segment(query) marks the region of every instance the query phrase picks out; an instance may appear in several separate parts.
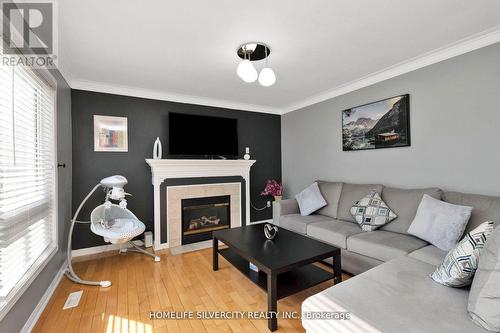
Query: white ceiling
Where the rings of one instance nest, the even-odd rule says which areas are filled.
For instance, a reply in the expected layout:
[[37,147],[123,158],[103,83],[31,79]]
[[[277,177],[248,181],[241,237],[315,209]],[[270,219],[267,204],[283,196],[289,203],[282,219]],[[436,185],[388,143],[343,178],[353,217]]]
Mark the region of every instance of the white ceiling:
[[[231,0],[138,1],[134,0],[61,0],[59,4],[59,64],[70,85],[75,88],[274,113],[290,111],[319,101],[500,40],[500,0],[310,0],[306,1],[264,0],[245,1]],[[235,73],[239,59],[236,55],[236,48],[245,41],[262,41],[271,46],[270,64],[277,76],[277,83],[271,87],[244,83]]]

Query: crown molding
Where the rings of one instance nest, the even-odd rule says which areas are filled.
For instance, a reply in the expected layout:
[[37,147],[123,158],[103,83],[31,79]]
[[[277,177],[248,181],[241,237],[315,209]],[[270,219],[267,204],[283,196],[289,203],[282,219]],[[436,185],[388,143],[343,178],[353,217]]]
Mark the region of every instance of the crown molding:
[[90,81],[74,79],[70,83],[70,87],[74,89],[113,94],[143,98],[167,101],[191,104],[241,110],[282,115],[282,110],[279,108],[261,105],[236,102],[220,99],[216,99],[198,96],[173,93],[165,91],[152,90],[135,87]]
[[500,25],[463,39],[456,42],[402,62],[323,92],[312,96],[290,105],[283,107],[275,107],[263,105],[251,104],[219,99],[174,93],[166,91],[153,90],[136,87],[76,79],[71,79],[68,72],[63,69],[62,73],[72,89],[76,89],[97,92],[144,98],[215,107],[282,115],[336,97],[367,87],[372,85],[434,64],[484,47],[500,42]]
[[57,68],[57,69],[70,88],[71,88],[71,77],[69,74],[70,72],[65,65],[60,62],[59,61]]
[[427,66],[458,56],[490,45],[500,42],[500,26],[495,27],[468,37],[446,46],[426,53],[382,70],[371,74],[305,99],[297,103],[287,106],[282,110],[282,114],[298,110],[305,107],[366,87]]

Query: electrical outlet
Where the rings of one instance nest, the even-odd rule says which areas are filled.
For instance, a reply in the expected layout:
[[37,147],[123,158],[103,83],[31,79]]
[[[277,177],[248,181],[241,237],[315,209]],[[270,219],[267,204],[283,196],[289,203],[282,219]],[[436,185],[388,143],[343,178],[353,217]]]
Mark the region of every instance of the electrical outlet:
[[267,201],[267,207],[271,207],[271,201]]

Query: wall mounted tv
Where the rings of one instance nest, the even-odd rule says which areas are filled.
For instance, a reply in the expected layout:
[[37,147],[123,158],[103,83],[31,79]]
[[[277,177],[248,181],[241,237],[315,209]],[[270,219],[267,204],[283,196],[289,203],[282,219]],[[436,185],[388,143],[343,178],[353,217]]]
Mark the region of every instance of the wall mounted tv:
[[219,157],[230,158],[237,158],[238,154],[238,144],[237,119],[175,113],[169,113],[169,155],[172,157],[203,158],[215,158]]

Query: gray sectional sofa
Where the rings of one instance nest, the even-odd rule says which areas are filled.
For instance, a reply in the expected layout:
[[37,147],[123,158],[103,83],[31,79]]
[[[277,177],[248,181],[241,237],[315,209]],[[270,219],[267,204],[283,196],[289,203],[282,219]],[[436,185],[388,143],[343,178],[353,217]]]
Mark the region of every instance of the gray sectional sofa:
[[[318,181],[319,188],[328,205],[309,216],[301,216],[295,199],[282,200],[274,205],[274,223],[282,227],[334,245],[341,248],[343,270],[357,276],[311,297],[303,302],[303,312],[337,311],[350,313],[350,320],[310,320],[303,317],[303,324],[308,332],[399,332],[403,331],[420,332],[487,332],[468,319],[467,306],[468,289],[447,287],[433,282],[429,276],[447,253],[409,234],[408,229],[415,216],[419,204],[424,194],[455,204],[474,207],[466,233],[487,220],[500,221],[500,197],[494,197],[454,192],[444,192],[437,188],[415,189],[399,189],[376,184],[355,184]],[[376,231],[363,232],[350,214],[350,209],[354,203],[367,194],[371,190],[377,190],[385,202],[399,217]]]

